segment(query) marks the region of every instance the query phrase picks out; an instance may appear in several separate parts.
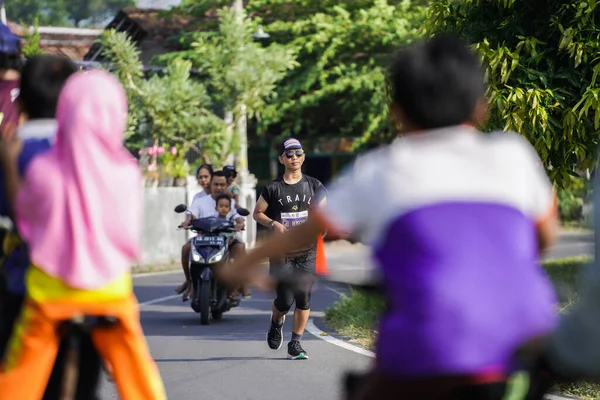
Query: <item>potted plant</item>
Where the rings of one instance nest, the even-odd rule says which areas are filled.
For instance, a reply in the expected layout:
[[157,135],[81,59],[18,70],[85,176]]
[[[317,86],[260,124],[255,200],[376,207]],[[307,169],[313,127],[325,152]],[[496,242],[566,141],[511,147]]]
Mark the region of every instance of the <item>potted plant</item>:
[[162,161],[165,169],[165,173],[174,179],[174,186],[185,186],[186,182],[186,178],[189,172],[189,166],[187,162],[181,155],[182,154],[177,147],[172,147],[170,152],[165,152],[162,158]]

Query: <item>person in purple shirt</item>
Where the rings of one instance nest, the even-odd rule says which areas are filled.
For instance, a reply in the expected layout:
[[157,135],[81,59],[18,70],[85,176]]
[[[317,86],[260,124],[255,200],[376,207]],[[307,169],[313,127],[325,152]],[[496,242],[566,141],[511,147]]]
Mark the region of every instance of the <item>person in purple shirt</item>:
[[[517,134],[500,132],[483,134],[476,127],[485,121],[487,114],[484,73],[478,58],[462,41],[450,36],[441,35],[398,52],[390,71],[392,102],[390,110],[394,125],[403,129],[392,143],[364,154],[329,187],[327,203],[299,226],[267,240],[225,269],[219,277],[234,284],[261,278],[261,268],[255,266],[265,258],[276,256],[311,240],[322,230],[343,237],[356,232],[370,248],[371,259],[382,275],[387,308],[379,323],[375,367],[351,399],[501,400],[511,389],[510,382],[515,373],[529,373],[516,354],[524,345],[553,331],[557,323],[554,290],[540,263],[540,253],[554,243],[558,228],[557,205],[553,187],[537,154],[528,141]],[[522,392],[538,390],[526,386]]]
[[[24,122],[17,128],[16,133],[23,141],[23,147],[18,159],[18,168],[21,176],[25,175],[28,167],[34,158],[51,148],[57,129],[55,117],[59,94],[67,79],[78,70],[77,66],[66,58],[48,55],[41,55],[28,60],[23,67],[19,84],[20,92],[16,102]],[[0,303],[0,359],[4,353],[14,323],[21,309],[25,292],[25,275],[30,263],[27,246],[21,241],[16,231],[10,230],[3,246],[10,251],[5,256],[3,265],[6,281],[3,299]],[[79,372],[80,379],[77,388],[76,399],[96,399],[96,392],[101,366],[99,357],[90,340],[83,340],[81,349],[83,356]],[[62,342],[43,400],[57,400],[60,392],[66,352],[66,341]],[[0,215],[12,218],[7,198],[4,174],[0,174]]]

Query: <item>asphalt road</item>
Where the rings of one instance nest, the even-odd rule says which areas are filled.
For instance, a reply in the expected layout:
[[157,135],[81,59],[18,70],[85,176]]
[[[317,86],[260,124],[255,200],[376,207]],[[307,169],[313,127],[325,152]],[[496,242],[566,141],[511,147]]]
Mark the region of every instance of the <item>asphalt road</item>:
[[[202,399],[235,400],[247,399],[274,400],[308,400],[339,399],[341,394],[341,378],[347,370],[366,370],[372,361],[370,357],[325,341],[330,336],[315,336],[307,332],[303,339],[303,345],[308,352],[310,360],[287,361],[285,344],[279,351],[271,351],[265,343],[265,333],[268,326],[272,297],[255,293],[252,299],[244,301],[241,306],[224,315],[224,319],[209,326],[199,326],[199,316],[192,311],[188,303],[182,303],[179,297],[175,298],[173,290],[183,279],[183,273],[170,273],[135,278],[135,291],[141,306],[141,320],[152,354],[158,365],[170,400]],[[334,246],[328,247],[328,260],[330,271],[335,279],[357,282],[371,275],[367,256],[361,245]],[[346,286],[338,284],[320,284],[314,293],[312,318],[317,329],[328,331],[322,319],[326,308],[338,298],[340,292],[346,291]],[[589,234],[570,234],[562,237],[559,243],[545,258],[559,258],[591,253],[591,238]],[[102,399],[118,399],[112,384],[104,381]],[[290,338],[291,319],[287,319],[284,329],[286,343]]]

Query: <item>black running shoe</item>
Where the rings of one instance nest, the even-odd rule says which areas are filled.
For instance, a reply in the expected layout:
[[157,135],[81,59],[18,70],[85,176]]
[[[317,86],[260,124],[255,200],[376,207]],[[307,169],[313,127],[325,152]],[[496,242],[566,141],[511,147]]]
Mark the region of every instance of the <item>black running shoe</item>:
[[283,325],[285,321],[285,315],[280,326],[273,322],[271,315],[271,320],[269,332],[268,330],[266,338],[269,347],[273,350],[278,350],[282,347],[283,339],[283,335],[282,331]]
[[288,343],[288,354],[287,358],[293,360],[304,360],[309,358],[306,351],[303,349],[299,341],[295,340],[293,340]]

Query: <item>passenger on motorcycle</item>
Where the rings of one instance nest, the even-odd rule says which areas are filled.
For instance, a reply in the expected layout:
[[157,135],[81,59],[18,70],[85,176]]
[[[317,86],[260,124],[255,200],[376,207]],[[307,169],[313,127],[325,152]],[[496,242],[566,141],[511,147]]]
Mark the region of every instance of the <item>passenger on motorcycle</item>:
[[[242,249],[239,251],[245,252],[245,245],[239,232],[245,228],[245,219],[238,214],[234,209],[232,213],[231,205],[234,200],[227,194],[222,194],[217,197],[216,202],[216,209],[219,219],[231,221],[232,219],[235,223],[235,238],[232,247]],[[242,291],[242,286],[231,290],[229,298],[234,301],[238,301],[240,296],[240,291]],[[235,258],[234,254],[233,258]]]
[[[192,220],[197,218],[218,217],[216,201],[217,197],[224,194],[228,186],[226,173],[222,171],[215,171],[211,178],[211,195],[194,200],[191,205],[185,221],[181,225],[184,229],[188,227]],[[184,271],[187,271],[186,276],[186,288],[182,298],[185,302],[193,295],[193,287],[189,273],[189,267],[188,262],[191,249],[191,239],[186,242],[182,249],[182,263],[184,267]],[[231,250],[232,259],[239,258],[244,252],[244,244],[238,241],[233,244]],[[235,202],[232,198],[231,203],[232,210],[235,210]],[[229,218],[234,211],[230,211]]]
[[530,340],[551,332],[556,324],[556,297],[551,283],[540,267],[540,252],[554,243],[558,225],[556,197],[539,157],[527,140],[516,134],[499,133],[482,134],[473,126],[485,122],[486,112],[484,73],[477,57],[462,41],[446,36],[437,36],[429,41],[414,45],[399,53],[390,72],[393,102],[390,109],[394,124],[402,128],[401,135],[390,145],[370,152],[356,161],[329,189],[327,203],[303,224],[280,235],[274,235],[223,272],[219,278],[239,285],[240,279],[263,279],[258,263],[268,257],[280,256],[301,243],[309,243],[323,229],[341,236],[357,232],[370,245],[374,261],[382,273],[388,307],[379,324],[375,368],[353,399],[478,399],[499,400],[505,396],[516,350]]
[[[202,189],[200,192],[196,193],[193,198],[192,203],[211,194],[211,179],[214,171],[211,164],[203,164],[196,169],[196,177],[198,184]],[[180,285],[175,290],[176,294],[181,294],[187,291],[189,287],[188,283],[191,279],[189,268],[189,254],[190,248],[187,243],[182,247],[181,256],[181,260],[182,268],[187,280]],[[186,213],[188,217],[190,214],[189,209]],[[186,298],[187,294],[183,296]]]

